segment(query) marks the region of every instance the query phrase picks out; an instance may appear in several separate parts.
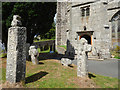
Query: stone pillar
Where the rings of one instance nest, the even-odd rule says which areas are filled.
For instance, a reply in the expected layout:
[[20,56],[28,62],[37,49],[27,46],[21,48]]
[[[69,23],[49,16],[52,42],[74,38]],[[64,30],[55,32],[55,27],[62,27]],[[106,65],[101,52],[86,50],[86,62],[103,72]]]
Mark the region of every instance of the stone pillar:
[[52,45],[50,45],[50,51],[52,51]]
[[8,33],[8,44],[7,49],[8,47],[7,51],[8,50],[7,54],[7,58],[6,73],[6,80],[10,82],[11,83],[22,82],[20,81],[24,82],[25,81],[26,65],[26,28],[24,27],[20,27],[21,25],[21,21],[19,21],[21,17],[17,15],[15,15],[14,14],[12,23],[11,25],[13,26],[9,28]]
[[55,44],[53,44],[53,50],[55,53]]
[[41,45],[40,47],[40,51],[43,51],[43,47]]
[[87,68],[87,58],[88,60],[87,52],[88,52],[92,50],[91,45],[89,45],[87,44],[87,40],[83,38],[80,38],[82,39],[78,41],[78,46],[77,51],[78,49],[77,56],[77,76],[80,77],[87,76],[88,75]]

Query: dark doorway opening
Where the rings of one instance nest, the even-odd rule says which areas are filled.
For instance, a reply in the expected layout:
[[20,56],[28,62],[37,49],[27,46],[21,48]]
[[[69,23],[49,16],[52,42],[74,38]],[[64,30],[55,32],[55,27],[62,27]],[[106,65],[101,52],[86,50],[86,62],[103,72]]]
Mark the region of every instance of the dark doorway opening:
[[85,38],[88,42],[88,44],[91,44],[91,37],[88,35],[84,35],[82,36],[81,37],[81,38]]

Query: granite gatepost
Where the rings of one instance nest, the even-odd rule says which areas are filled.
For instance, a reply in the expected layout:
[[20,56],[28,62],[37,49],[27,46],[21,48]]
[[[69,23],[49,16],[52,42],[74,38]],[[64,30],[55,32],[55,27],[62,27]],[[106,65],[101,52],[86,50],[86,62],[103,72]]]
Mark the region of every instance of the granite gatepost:
[[12,27],[9,28],[8,33],[8,44],[7,49],[8,47],[7,51],[8,49],[7,54],[7,58],[6,73],[6,80],[11,83],[23,82],[25,81],[26,65],[26,29],[25,27],[21,27],[22,24],[20,20],[21,17],[17,15],[14,15],[13,18],[12,25],[11,23]]

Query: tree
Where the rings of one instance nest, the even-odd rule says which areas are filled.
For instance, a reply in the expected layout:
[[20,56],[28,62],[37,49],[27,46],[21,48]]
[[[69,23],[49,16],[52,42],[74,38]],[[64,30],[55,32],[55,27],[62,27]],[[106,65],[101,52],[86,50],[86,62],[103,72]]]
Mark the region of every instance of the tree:
[[3,42],[7,43],[7,37],[6,37],[8,33],[8,28],[12,26],[10,25],[12,20],[13,15],[19,15],[22,17],[22,21],[23,27],[24,25],[27,29],[27,42],[31,44],[33,43],[33,39],[35,34],[39,33],[41,36],[48,32],[50,29],[52,25],[54,16],[56,12],[56,3],[54,2],[47,2],[43,3],[39,2],[3,2],[2,5],[2,28],[3,26],[2,31],[3,29],[2,34],[2,36]]
[[52,28],[45,34],[45,38],[50,39],[55,39],[55,23],[53,21],[52,26]]

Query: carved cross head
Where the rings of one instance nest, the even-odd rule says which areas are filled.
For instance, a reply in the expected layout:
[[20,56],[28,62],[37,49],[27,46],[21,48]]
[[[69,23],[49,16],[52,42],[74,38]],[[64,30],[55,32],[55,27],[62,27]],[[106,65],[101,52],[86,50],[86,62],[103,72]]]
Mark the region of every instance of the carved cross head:
[[12,28],[13,27],[20,26],[22,25],[21,21],[21,17],[19,15],[15,15],[14,14],[13,19],[11,23]]
[[88,42],[85,38],[81,38],[80,41],[80,47],[82,47],[83,51],[88,52],[90,52],[92,50],[92,46],[88,44]]

